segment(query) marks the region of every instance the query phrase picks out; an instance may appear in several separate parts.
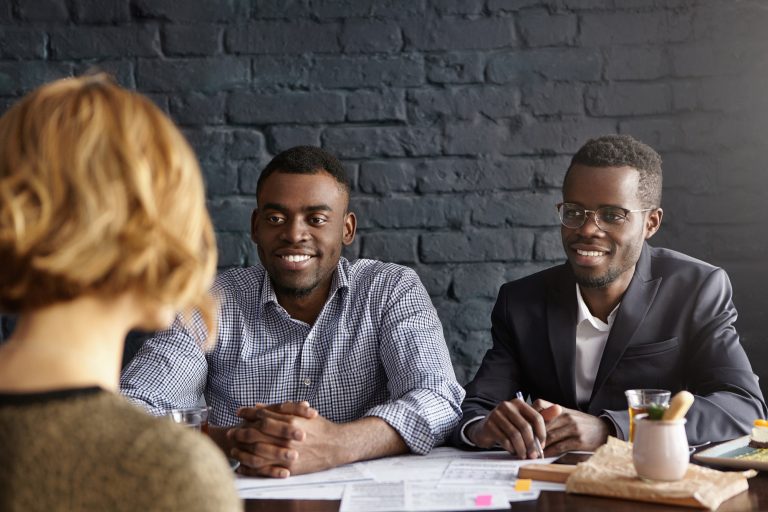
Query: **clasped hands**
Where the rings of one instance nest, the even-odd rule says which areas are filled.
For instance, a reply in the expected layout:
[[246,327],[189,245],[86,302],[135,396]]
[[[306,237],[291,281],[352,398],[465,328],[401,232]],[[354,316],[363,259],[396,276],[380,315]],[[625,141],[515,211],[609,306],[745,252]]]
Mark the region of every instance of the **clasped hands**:
[[240,461],[241,465],[238,471],[246,476],[263,476],[280,478],[322,470],[336,465],[334,454],[338,451],[333,443],[338,425],[324,418],[306,402],[286,402],[272,405],[257,404],[252,407],[243,407],[238,410],[237,415],[244,420],[241,424],[228,430],[226,436],[232,446],[230,455]]
[[469,425],[465,434],[476,445],[483,448],[490,448],[497,445],[523,459],[538,457],[534,441],[534,436],[539,439],[545,455],[549,457],[571,450],[584,450],[591,451],[605,443],[609,434],[608,425],[600,418],[539,399],[531,405],[519,399],[502,402],[484,419]]

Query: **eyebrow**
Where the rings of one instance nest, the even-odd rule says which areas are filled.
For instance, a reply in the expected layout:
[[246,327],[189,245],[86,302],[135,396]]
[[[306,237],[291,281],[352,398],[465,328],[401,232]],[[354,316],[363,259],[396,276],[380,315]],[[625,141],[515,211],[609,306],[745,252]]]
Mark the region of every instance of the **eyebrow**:
[[[334,211],[332,207],[326,204],[320,204],[316,205],[312,205],[306,206],[301,209],[304,212],[326,211],[330,212]],[[263,210],[276,210],[284,213],[288,211],[288,208],[278,203],[266,203],[262,209]]]

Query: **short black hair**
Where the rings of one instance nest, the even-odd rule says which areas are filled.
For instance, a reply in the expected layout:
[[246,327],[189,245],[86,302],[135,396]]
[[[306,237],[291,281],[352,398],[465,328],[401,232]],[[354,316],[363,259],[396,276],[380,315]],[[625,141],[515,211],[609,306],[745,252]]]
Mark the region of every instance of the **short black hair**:
[[256,190],[257,197],[266,179],[275,172],[294,174],[315,174],[321,172],[327,172],[341,185],[349,196],[351,189],[349,176],[339,160],[334,156],[318,147],[312,146],[295,146],[280,153],[271,160],[262,171],[258,179]]
[[644,207],[660,207],[662,196],[662,160],[659,154],[652,148],[629,135],[607,135],[588,140],[577,152],[573,157],[565,177],[564,184],[572,167],[576,164],[594,167],[619,167],[628,166],[637,170],[639,174],[639,195]]

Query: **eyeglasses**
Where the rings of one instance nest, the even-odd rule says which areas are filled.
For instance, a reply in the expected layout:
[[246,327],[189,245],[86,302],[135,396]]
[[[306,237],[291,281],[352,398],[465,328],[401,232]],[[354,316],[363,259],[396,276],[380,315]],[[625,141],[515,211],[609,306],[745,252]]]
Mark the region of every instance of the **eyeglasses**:
[[656,208],[652,208],[629,210],[624,208],[611,206],[601,207],[595,210],[588,210],[576,204],[570,203],[559,203],[557,208],[562,225],[571,229],[577,229],[583,226],[587,220],[589,213],[593,214],[595,223],[599,229],[606,232],[619,230],[628,220],[629,213],[636,213],[654,210]]

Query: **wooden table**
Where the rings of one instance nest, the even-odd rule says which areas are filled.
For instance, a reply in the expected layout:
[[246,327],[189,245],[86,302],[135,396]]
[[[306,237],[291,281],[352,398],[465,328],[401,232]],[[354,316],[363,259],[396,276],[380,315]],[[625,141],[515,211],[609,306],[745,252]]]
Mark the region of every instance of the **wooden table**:
[[[511,503],[510,510],[514,512],[565,511],[659,512],[682,512],[695,509],[660,505],[646,504],[640,502],[567,494],[563,492],[542,491],[538,500],[532,501]],[[247,512],[337,512],[341,501],[331,500],[245,500],[245,508]],[[759,472],[757,476],[749,480],[749,490],[725,502],[718,508],[718,512],[754,511],[768,510],[768,472]]]

